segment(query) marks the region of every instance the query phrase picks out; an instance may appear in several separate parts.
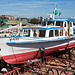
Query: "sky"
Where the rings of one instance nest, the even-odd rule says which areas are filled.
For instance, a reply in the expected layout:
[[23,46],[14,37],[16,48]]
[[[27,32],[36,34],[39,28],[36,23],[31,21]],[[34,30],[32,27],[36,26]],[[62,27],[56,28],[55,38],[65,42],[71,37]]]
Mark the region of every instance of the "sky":
[[75,17],[75,0],[0,0],[0,15],[9,15],[19,17],[23,17],[32,18],[36,17],[34,18],[41,17],[49,17],[48,14],[49,12],[53,14],[54,6],[55,8],[55,3],[57,3],[57,7],[58,11],[57,9],[58,13],[60,11],[61,12],[61,16],[56,15],[58,16],[55,17],[60,18],[64,18]]

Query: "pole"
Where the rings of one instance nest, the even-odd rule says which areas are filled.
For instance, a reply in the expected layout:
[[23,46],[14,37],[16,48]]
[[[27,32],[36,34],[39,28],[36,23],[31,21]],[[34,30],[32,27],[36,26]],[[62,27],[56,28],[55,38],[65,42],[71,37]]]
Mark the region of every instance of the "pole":
[[71,52],[73,51],[69,49],[69,60],[71,60]]
[[46,48],[40,48],[41,57],[41,61],[43,64],[44,61],[45,49]]

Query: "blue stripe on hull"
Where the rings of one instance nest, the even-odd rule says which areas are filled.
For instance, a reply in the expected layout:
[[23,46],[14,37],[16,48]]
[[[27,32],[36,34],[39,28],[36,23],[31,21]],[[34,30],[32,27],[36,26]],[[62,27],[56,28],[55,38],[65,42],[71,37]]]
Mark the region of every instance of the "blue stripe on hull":
[[74,39],[63,39],[65,40],[52,41],[41,42],[33,43],[12,43],[10,44],[6,43],[10,46],[20,47],[31,48],[44,48],[54,46],[66,43],[70,43],[68,42]]

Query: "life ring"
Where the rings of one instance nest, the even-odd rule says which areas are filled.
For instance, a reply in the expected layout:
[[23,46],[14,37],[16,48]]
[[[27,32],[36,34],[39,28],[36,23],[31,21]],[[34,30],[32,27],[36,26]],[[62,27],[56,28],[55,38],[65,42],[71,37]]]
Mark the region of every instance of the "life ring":
[[65,36],[67,36],[67,31],[65,31]]

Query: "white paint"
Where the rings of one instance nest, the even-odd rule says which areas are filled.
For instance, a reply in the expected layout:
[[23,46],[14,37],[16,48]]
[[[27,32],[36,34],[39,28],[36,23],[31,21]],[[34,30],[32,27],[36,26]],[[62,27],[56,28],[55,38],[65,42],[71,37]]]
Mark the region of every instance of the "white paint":
[[30,29],[30,37],[33,37],[33,29]]
[[46,30],[46,32],[45,37],[49,37],[49,31],[51,30]]

